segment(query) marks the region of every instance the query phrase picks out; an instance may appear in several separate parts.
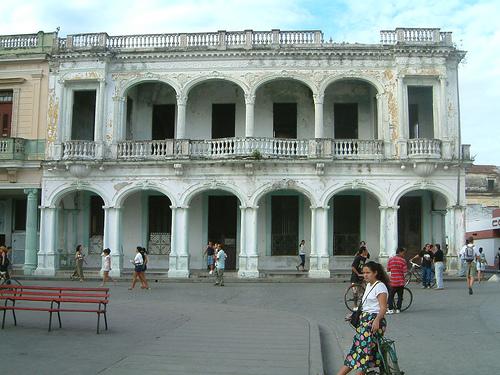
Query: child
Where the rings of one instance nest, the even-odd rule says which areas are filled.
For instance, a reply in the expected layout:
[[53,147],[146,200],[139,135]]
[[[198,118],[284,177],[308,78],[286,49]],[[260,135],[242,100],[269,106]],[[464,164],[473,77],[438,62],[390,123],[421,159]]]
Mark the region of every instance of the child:
[[106,282],[109,281],[114,281],[109,277],[109,273],[111,269],[111,263],[110,250],[111,249],[108,248],[104,249],[102,254],[103,260],[103,280],[100,286],[105,286]]

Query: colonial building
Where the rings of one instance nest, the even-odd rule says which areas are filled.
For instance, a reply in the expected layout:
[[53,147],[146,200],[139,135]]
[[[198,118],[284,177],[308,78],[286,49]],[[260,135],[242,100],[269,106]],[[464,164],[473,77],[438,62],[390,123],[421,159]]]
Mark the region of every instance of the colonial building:
[[500,248],[500,172],[498,166],[486,165],[473,165],[466,171],[466,199],[467,203],[466,220],[466,235],[474,237],[476,246],[483,248],[488,264],[492,266],[495,264],[495,258]]
[[38,233],[38,206],[40,202],[41,171],[41,162],[44,158],[47,113],[48,71],[48,57],[51,52],[57,34],[39,32],[38,34],[20,35],[0,35],[0,213],[0,244],[12,247],[12,262],[23,267],[26,274],[32,274],[37,265]]
[[384,260],[401,244],[416,252],[426,241],[447,244],[452,255],[463,243],[465,201],[463,156],[468,163],[468,149],[460,144],[457,69],[465,53],[456,49],[450,33],[435,29],[399,29],[381,32],[379,44],[349,44],[326,41],[320,31],[256,31],[110,36],[105,33],[69,35],[60,39],[50,62],[46,161],[43,165],[40,244],[37,274],[52,275],[67,264],[76,244],[81,243],[89,250],[88,265],[99,267],[102,246],[111,248],[115,276],[129,268],[137,244],[150,250],[150,267],[167,272],[169,277],[188,277],[192,271],[206,269],[203,251],[208,240],[223,242],[229,257],[227,268],[237,270],[240,277],[258,277],[260,273],[278,269],[294,269],[299,240],[307,240],[309,277],[329,277],[331,270],[349,266],[360,240],[367,241],[372,257]]

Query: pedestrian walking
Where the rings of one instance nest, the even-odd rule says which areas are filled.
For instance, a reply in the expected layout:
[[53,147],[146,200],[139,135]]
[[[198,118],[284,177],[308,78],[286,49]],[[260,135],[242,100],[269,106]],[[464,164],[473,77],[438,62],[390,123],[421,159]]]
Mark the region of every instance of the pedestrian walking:
[[358,251],[351,265],[351,278],[350,280],[352,284],[357,284],[362,283],[364,279],[363,274],[363,268],[365,264],[367,259],[368,251],[366,247],[362,246]]
[[[396,251],[396,255],[390,258],[387,265],[387,269],[390,274],[390,285],[388,301],[388,307],[387,314],[400,313],[402,305],[403,299],[403,294],[405,283],[405,275],[408,271],[407,267],[407,263],[405,257],[406,250],[400,246]],[[398,298],[397,301],[396,306],[394,306],[394,298],[396,294]]]
[[144,288],[142,289],[150,289],[149,286],[147,279],[146,274],[147,269],[149,260],[148,255],[146,248],[142,247],[140,248],[140,252],[143,258],[143,264],[141,276],[142,276],[142,281]]
[[75,255],[75,268],[74,272],[71,277],[71,279],[79,279],[81,283],[82,282],[84,281],[83,268],[84,259],[83,248],[81,244],[80,244],[76,246]]
[[423,289],[427,288],[431,289],[432,277],[432,262],[434,254],[433,255],[432,249],[433,245],[429,244],[426,244],[420,253],[414,256],[409,262],[415,262],[415,259],[419,259],[422,271],[422,287]]
[[217,244],[217,249],[218,249],[216,257],[216,281],[214,285],[217,286],[217,285],[224,286],[224,280],[225,262],[227,258],[227,256],[223,249],[222,245],[221,244]]
[[441,249],[441,245],[439,244],[435,244],[434,261],[434,268],[436,280],[436,285],[435,289],[440,290],[444,289],[443,282],[443,275],[445,267],[444,260],[444,253]]
[[478,250],[474,247],[474,241],[473,237],[469,237],[466,242],[466,245],[462,248],[461,253],[462,253],[466,263],[466,278],[467,286],[469,291],[469,295],[473,295],[473,289],[472,289],[476,275],[477,271],[476,267],[476,263],[479,259],[480,254]]
[[207,267],[209,270],[209,275],[212,275],[214,272],[214,265],[215,261],[214,259],[215,253],[214,246],[212,241],[209,241],[207,246],[204,252],[207,258]]
[[476,268],[477,266],[477,277],[478,283],[481,283],[482,279],[482,276],[486,268],[487,262],[486,257],[483,251],[483,249],[481,246],[478,251],[479,251],[479,258],[477,261]]
[[305,244],[305,240],[301,240],[300,244],[299,245],[299,250],[298,254],[300,258],[301,263],[300,264],[296,266],[297,271],[301,270],[300,269],[300,267],[302,267],[302,271],[305,272],[305,261],[306,253]]
[[109,277],[109,273],[111,270],[111,259],[110,252],[111,252],[109,248],[107,248],[103,250],[102,257],[102,264],[103,278],[102,282],[99,286],[105,286],[106,282],[110,281],[114,281]]
[[142,247],[138,246],[136,248],[136,253],[134,259],[129,261],[134,265],[134,272],[131,287],[127,288],[130,290],[134,289],[138,279],[139,281],[140,279],[142,289],[149,289],[148,285],[144,282],[143,277],[143,271],[144,259],[142,254],[141,253]]
[[357,370],[359,374],[364,374],[368,369],[380,366],[382,359],[377,349],[377,337],[383,336],[386,328],[385,314],[387,309],[387,304],[389,279],[382,266],[372,261],[368,261],[363,268],[363,273],[367,286],[362,301],[362,312],[359,325],[353,338],[352,346],[344,361],[344,364],[336,375],[344,375],[353,370]]

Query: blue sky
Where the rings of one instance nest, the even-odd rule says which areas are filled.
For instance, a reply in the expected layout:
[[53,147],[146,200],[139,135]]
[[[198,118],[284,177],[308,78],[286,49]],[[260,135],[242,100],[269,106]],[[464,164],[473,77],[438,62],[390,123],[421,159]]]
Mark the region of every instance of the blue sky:
[[500,103],[500,30],[497,25],[500,14],[500,0],[473,1],[469,0],[314,0],[257,0],[251,1],[231,0],[160,0],[122,1],[110,0],[43,1],[1,0],[0,5],[0,34],[31,33],[39,30],[52,31],[61,26],[60,35],[76,33],[105,31],[113,35],[124,34],[254,29],[258,30],[281,29],[321,29],[326,37],[341,42],[379,43],[379,30],[401,27],[439,27],[444,31],[452,31],[454,42],[468,53],[460,68],[460,79],[462,142],[472,144],[472,154],[476,156],[476,164],[500,164],[500,155],[496,142],[500,142],[500,117],[496,111]]

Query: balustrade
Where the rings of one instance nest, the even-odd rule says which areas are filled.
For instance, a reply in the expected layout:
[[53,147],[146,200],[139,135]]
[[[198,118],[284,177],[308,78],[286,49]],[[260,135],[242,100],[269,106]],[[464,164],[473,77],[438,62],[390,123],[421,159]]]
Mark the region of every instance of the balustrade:
[[428,139],[418,138],[416,139],[412,139],[408,140],[408,156],[411,157],[441,158],[441,141],[434,139]]
[[118,158],[131,160],[136,159],[162,159],[181,154],[181,141],[170,139],[166,140],[138,141],[123,141],[118,143]]
[[0,160],[20,160],[24,159],[25,153],[25,139],[19,138],[4,138],[0,140]]
[[24,34],[22,35],[6,35],[0,36],[0,48],[33,48],[38,46],[38,34]]
[[96,158],[96,143],[93,141],[74,140],[70,141],[63,142],[63,160],[91,160]]
[[440,29],[436,28],[397,28],[394,30],[384,30],[380,31],[380,43],[383,44],[409,43],[410,44],[439,44],[452,45],[451,32],[440,32]]

